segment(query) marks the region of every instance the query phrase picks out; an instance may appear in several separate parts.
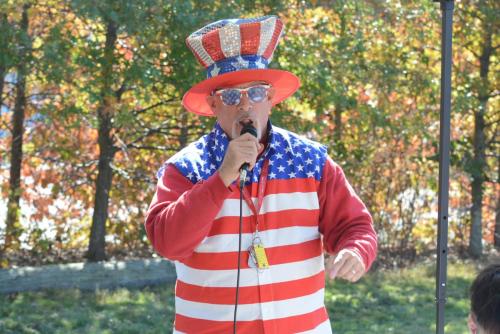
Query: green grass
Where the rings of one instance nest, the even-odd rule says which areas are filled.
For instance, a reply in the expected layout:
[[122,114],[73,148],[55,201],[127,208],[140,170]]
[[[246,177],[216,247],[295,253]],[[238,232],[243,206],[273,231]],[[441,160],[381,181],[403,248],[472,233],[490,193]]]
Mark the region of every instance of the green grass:
[[[435,297],[435,264],[429,266],[421,265],[411,269],[378,272],[367,276],[355,284],[350,284],[344,281],[336,281],[327,285],[325,300],[333,327],[334,332],[345,334],[364,333],[435,333],[436,310]],[[469,310],[468,289],[476,273],[475,266],[468,264],[453,264],[448,266],[447,298],[445,320],[446,321],[445,332],[454,334],[469,333],[467,326],[467,318]]]
[[[174,313],[173,286],[148,288],[138,290],[119,289],[112,291],[103,290],[91,293],[74,290],[50,291],[31,293],[22,293],[8,297],[0,295],[0,333],[65,333],[171,333]],[[435,266],[420,265],[412,269],[399,270],[371,273],[354,285],[341,280],[328,283],[325,300],[335,333],[343,334],[354,333],[434,333],[435,313],[434,291],[435,287],[434,276]],[[446,313],[446,333],[468,333],[466,323],[469,306],[468,297],[468,288],[476,272],[475,266],[468,264],[449,264]]]

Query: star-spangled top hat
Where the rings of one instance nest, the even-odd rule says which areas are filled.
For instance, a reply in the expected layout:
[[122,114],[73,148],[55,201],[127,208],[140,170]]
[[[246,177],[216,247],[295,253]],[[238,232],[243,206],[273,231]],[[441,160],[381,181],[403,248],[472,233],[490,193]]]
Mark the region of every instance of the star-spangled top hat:
[[188,111],[205,116],[215,116],[206,100],[206,96],[216,89],[253,81],[263,81],[273,85],[275,92],[272,103],[277,104],[290,96],[299,88],[300,84],[298,77],[287,71],[267,68],[283,31],[283,22],[276,16],[264,16],[256,18],[221,20],[210,24],[196,31],[187,37],[186,43],[202,66],[206,68],[207,78],[195,85],[185,93],[182,103]]

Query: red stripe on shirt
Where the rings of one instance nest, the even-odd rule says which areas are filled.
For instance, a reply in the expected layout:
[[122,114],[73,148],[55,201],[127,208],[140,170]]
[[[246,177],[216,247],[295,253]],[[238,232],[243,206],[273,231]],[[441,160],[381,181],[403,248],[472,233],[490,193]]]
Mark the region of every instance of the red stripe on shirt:
[[[305,314],[270,320],[237,321],[237,332],[240,334],[259,334],[263,333],[270,334],[279,334],[294,333],[313,329],[328,319],[326,308],[322,307],[314,311]],[[176,330],[187,333],[205,334],[226,333],[232,333],[233,325],[233,321],[214,321],[194,318],[176,314],[174,326]]]
[[[294,209],[275,212],[270,212],[259,216],[259,230],[263,231],[281,228],[300,226],[309,227],[318,225],[317,221],[319,213],[319,210]],[[239,234],[239,217],[229,216],[225,216],[214,220],[212,227],[208,235],[209,237],[221,234]],[[253,233],[255,230],[255,216],[242,217],[242,233]]]
[[[322,246],[321,239],[316,239],[297,244],[283,246],[271,247],[265,249],[269,265],[275,265],[305,260],[322,255]],[[238,252],[202,253],[194,252],[189,258],[179,261],[191,268],[203,270],[236,270],[238,266]],[[242,249],[241,260],[241,268],[245,269],[249,268],[248,263],[248,259],[249,255],[247,251]]]
[[[275,301],[306,296],[324,288],[324,278],[325,280],[324,270],[319,273],[309,277],[285,282],[266,284],[258,286],[239,287],[239,304],[250,304],[254,303]],[[189,301],[216,304],[231,304],[235,302],[236,287],[207,287],[194,285],[177,280],[175,292],[178,297]]]
[[[265,195],[280,194],[286,193],[303,192],[317,192],[317,190],[320,182],[312,178],[305,178],[307,179],[271,180],[267,180],[266,185]],[[253,183],[250,185],[246,186],[247,191],[251,194],[252,197],[258,197],[258,183]],[[233,199],[239,199],[240,194],[238,189],[236,185],[232,185],[231,188],[233,192],[232,192],[228,198]]]

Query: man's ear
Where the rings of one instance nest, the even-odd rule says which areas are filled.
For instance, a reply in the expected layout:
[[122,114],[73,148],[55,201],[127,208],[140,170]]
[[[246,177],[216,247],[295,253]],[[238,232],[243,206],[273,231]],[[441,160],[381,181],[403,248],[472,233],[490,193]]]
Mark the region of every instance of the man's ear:
[[468,326],[471,334],[476,334],[478,329],[474,318],[475,318],[473,314],[472,315],[472,311],[470,314],[469,312],[468,322]]
[[215,107],[216,109],[215,102],[215,96],[211,95],[207,95],[206,98],[206,100],[208,104],[212,110],[212,112],[216,113],[215,112]]
[[270,101],[272,101],[276,92],[275,88],[274,87],[270,87],[268,90],[267,94],[269,102]]

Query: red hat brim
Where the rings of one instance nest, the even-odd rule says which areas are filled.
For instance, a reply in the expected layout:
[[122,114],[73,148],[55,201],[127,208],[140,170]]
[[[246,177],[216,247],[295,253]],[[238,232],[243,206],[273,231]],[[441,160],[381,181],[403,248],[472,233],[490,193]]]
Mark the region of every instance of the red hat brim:
[[272,103],[275,105],[292,95],[300,86],[300,82],[299,78],[290,72],[282,70],[272,69],[246,69],[222,74],[205,80],[195,85],[188,91],[184,94],[182,102],[183,106],[189,111],[196,114],[204,116],[215,116],[206,100],[206,96],[210,94],[215,89],[229,86],[242,84],[247,82],[256,81],[263,81],[272,85],[275,90],[275,94]]

